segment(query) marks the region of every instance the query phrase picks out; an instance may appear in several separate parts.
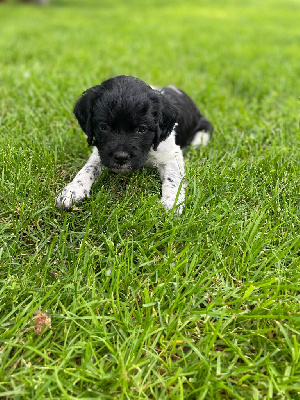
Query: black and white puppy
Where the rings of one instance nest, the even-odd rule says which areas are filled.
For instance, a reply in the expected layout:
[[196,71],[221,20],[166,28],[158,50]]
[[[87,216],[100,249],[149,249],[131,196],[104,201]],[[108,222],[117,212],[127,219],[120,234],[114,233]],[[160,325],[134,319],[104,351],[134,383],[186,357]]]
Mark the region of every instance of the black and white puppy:
[[151,87],[139,79],[129,76],[117,76],[87,90],[83,94],[76,103],[74,113],[82,129],[87,136],[88,144],[94,146],[92,154],[84,167],[80,170],[71,183],[66,186],[56,197],[56,204],[58,208],[69,208],[77,204],[83,199],[89,196],[92,185],[105,167],[120,173],[125,173],[146,166],[157,168],[162,184],[162,203],[168,211],[177,205],[176,212],[181,215],[184,203],[184,166],[182,149],[190,145],[207,145],[213,130],[213,126],[207,119],[203,117],[194,103],[184,92],[173,86],[169,86],[158,89]]

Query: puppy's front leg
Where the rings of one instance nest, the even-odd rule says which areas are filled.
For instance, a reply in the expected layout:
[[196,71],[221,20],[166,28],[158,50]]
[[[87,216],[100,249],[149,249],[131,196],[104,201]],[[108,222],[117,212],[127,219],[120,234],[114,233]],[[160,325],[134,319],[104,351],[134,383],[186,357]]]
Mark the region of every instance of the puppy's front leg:
[[176,154],[173,160],[168,160],[167,162],[159,165],[158,169],[162,183],[162,202],[166,209],[167,210],[172,209],[176,201],[177,208],[175,212],[179,215],[182,213],[184,207],[185,193],[185,186],[183,181],[184,175],[184,164],[182,154]]
[[100,175],[102,170],[101,168],[100,159],[98,151],[95,146],[91,155],[84,167],[79,171],[71,183],[66,186],[57,196],[55,200],[56,206],[60,209],[64,208],[66,209],[71,207],[77,204],[86,197],[90,197],[90,191],[93,184]]

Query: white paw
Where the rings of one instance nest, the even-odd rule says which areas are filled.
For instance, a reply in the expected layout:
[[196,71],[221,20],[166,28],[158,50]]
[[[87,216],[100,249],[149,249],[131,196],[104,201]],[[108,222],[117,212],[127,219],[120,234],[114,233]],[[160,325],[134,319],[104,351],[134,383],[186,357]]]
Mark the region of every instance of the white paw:
[[[161,199],[162,203],[167,211],[169,211],[173,208],[175,204],[175,200],[168,197],[164,198]],[[180,215],[181,215],[184,207],[184,203],[180,203],[179,199],[177,202],[177,205],[179,202],[179,204],[176,208],[174,212],[175,214]]]
[[57,196],[55,200],[55,202],[56,206],[60,209],[66,209],[70,208],[75,205],[76,205],[86,197],[90,197],[89,191],[81,185],[77,183],[71,183],[65,187]]

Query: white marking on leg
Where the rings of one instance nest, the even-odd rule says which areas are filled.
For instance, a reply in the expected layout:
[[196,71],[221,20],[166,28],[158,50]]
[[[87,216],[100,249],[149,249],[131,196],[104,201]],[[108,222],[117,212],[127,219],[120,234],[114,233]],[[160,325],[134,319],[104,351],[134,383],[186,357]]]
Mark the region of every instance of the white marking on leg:
[[86,197],[90,197],[90,191],[93,184],[100,175],[102,171],[100,161],[100,157],[98,151],[95,146],[91,155],[87,162],[84,166],[77,174],[73,180],[58,194],[55,200],[56,205],[59,209],[63,208],[67,209],[77,204]]
[[173,208],[175,204],[178,205],[176,212],[177,214],[181,214],[184,206],[185,194],[185,186],[182,182],[184,178],[184,166],[183,155],[180,147],[175,144],[175,131],[172,131],[169,137],[158,145],[157,151],[151,150],[146,165],[157,168],[162,182],[162,202],[166,209],[169,210]]
[[196,146],[202,145],[203,146],[207,146],[208,142],[209,143],[211,135],[209,133],[202,131],[200,131],[196,133],[192,142],[191,141],[191,145]]

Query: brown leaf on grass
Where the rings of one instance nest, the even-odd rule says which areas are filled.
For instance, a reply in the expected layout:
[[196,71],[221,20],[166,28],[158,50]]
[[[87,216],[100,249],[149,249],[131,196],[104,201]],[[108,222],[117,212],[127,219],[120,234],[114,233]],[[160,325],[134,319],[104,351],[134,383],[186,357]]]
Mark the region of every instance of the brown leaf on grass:
[[40,334],[46,326],[47,327],[51,328],[51,318],[46,309],[46,312],[42,312],[38,310],[37,309],[35,316],[33,317],[34,325],[34,329],[37,334]]
[[28,331],[32,329],[39,335],[41,334],[45,327],[51,328],[51,318],[47,311],[43,312],[39,310],[38,309],[35,313],[35,315],[33,318],[34,325],[29,327],[23,332],[21,333],[23,334]]

